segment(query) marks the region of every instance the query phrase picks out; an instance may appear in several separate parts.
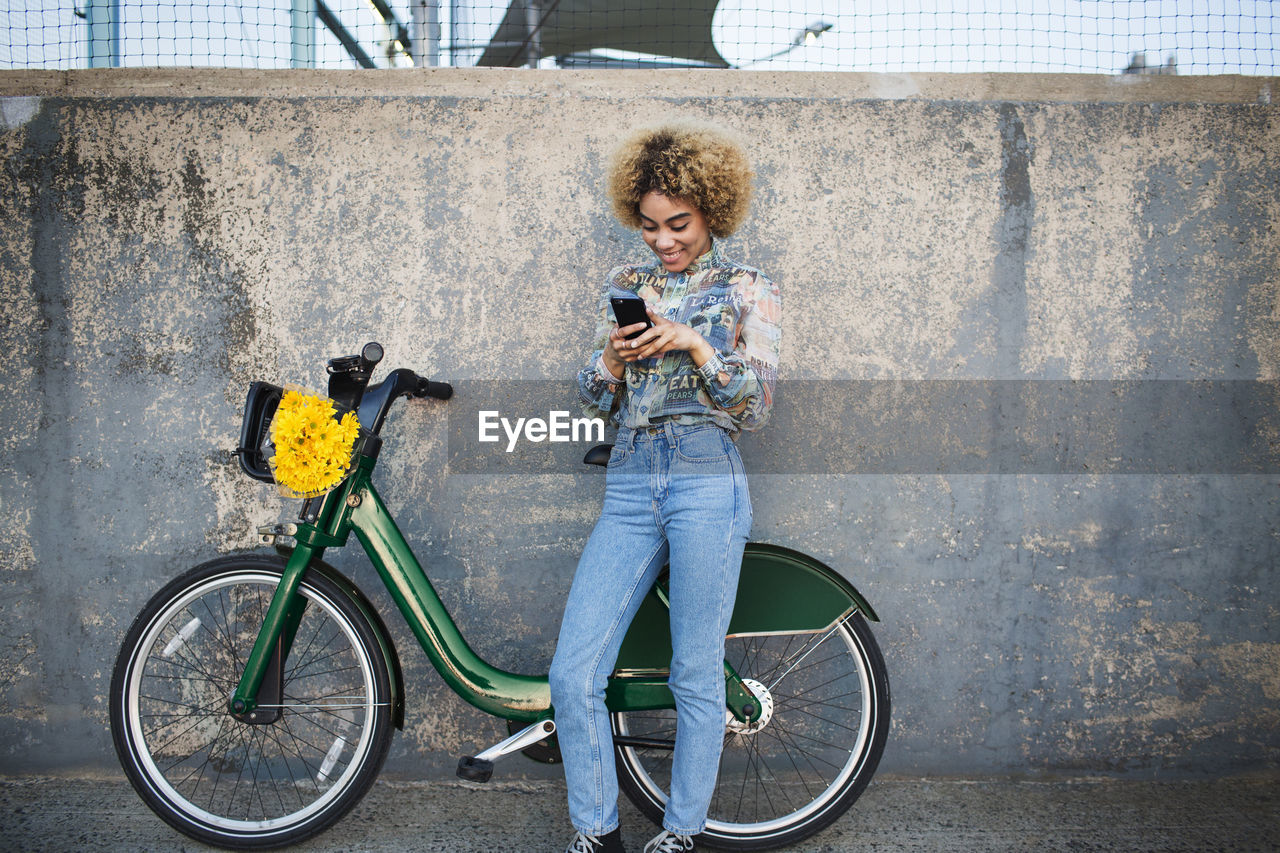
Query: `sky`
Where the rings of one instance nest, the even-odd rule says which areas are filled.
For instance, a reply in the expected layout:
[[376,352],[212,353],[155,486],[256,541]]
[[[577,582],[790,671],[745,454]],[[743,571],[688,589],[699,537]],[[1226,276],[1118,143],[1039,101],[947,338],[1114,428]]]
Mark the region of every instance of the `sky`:
[[[902,72],[1024,72],[1117,73],[1140,51],[1149,65],[1161,65],[1174,56],[1179,74],[1230,73],[1271,76],[1280,72],[1280,2],[1209,0],[1101,0],[1095,3],[1060,0],[938,0],[929,3],[904,0],[721,0],[714,19],[712,39],[730,65],[762,70],[832,70]],[[120,0],[125,66],[167,66],[288,67],[290,62],[290,0]],[[0,68],[75,68],[87,65],[86,22],[75,14],[92,0],[0,0],[0,26],[8,35],[0,44]],[[381,66],[409,63],[403,54],[387,57],[387,30],[368,0],[325,0]],[[461,41],[487,42],[506,8],[504,1],[460,3]],[[356,67],[334,36],[319,25],[316,38],[316,64],[320,67]],[[470,64],[477,51],[449,51],[442,45],[443,64]],[[827,24],[832,27],[809,42],[794,43],[807,28]],[[410,20],[408,0],[387,0],[402,22]],[[446,37],[449,31],[449,3],[444,1],[442,15]]]

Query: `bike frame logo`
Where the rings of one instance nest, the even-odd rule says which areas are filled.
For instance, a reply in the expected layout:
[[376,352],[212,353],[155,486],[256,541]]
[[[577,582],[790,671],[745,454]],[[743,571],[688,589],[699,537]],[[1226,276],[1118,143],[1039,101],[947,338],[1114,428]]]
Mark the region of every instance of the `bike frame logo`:
[[563,410],[551,410],[546,419],[538,417],[516,419],[514,424],[496,410],[479,410],[478,415],[478,441],[482,443],[498,443],[503,437],[497,433],[500,426],[507,440],[505,451],[512,454],[520,438],[533,443],[546,441],[551,443],[604,442],[605,422],[601,418],[572,417],[570,412]]

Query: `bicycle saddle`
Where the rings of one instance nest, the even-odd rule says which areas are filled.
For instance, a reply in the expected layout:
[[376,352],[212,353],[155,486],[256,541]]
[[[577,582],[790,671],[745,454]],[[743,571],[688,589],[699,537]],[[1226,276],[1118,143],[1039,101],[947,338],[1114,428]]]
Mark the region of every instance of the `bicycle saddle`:
[[584,464],[595,465],[603,467],[607,466],[613,446],[612,444],[600,444],[591,448],[585,455],[583,460]]

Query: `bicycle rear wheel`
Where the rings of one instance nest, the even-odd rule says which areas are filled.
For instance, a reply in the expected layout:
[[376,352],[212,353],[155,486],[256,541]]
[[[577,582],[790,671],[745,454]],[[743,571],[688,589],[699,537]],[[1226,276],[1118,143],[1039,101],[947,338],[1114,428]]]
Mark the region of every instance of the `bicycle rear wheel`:
[[292,844],[321,832],[345,814],[368,790],[385,760],[391,737],[389,676],[373,629],[358,608],[328,578],[308,572],[299,588],[306,605],[284,668],[281,706],[275,722],[252,724],[230,713],[228,704],[282,572],[283,559],[263,556],[221,558],[199,566],[168,585],[149,602],[128,632],[115,667],[110,700],[113,737],[118,756],[133,786],[151,809],[180,832],[206,843],[241,849],[267,848]]
[[[762,701],[765,710],[759,722],[749,726],[728,718],[719,774],[704,833],[698,843],[720,849],[763,850],[798,842],[832,823],[856,801],[875,772],[888,734],[890,705],[889,685],[883,657],[863,617],[853,612],[821,632],[736,636],[726,640],[726,658]],[[654,822],[661,822],[669,788],[676,719],[674,710],[613,713],[614,734],[665,743],[664,747],[617,746],[616,751],[620,788]]]

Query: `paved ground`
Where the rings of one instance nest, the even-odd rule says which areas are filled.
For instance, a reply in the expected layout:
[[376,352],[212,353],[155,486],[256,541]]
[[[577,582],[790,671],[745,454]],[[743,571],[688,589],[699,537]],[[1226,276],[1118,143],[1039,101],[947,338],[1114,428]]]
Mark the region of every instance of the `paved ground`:
[[[1137,851],[1280,851],[1280,779],[1149,783],[1096,780],[1065,782],[875,780],[851,812],[818,836],[787,849],[793,853],[834,853],[840,851]],[[292,849],[299,851],[383,851],[560,853],[566,842],[562,784],[545,782],[468,787],[461,783],[381,783],[342,822],[315,840]],[[210,849],[175,833],[149,813],[124,780],[0,779],[0,850],[25,851],[193,851]],[[653,829],[627,804],[622,815],[627,848],[637,853]]]

